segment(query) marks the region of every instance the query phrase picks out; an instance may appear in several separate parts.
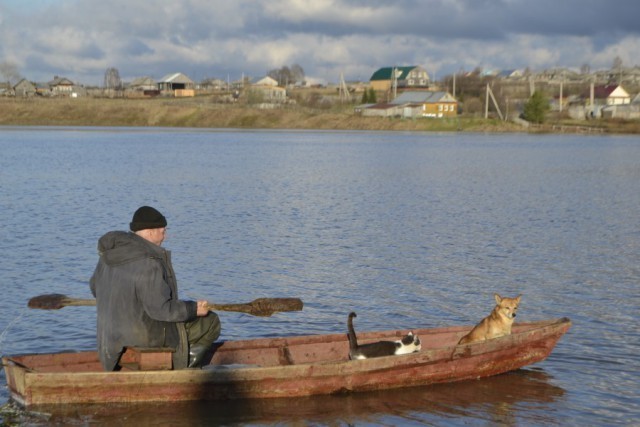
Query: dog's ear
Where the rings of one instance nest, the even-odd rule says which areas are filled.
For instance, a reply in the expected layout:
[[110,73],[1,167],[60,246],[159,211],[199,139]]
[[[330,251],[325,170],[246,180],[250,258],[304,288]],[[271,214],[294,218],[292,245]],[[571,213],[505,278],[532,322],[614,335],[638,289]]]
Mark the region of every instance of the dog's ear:
[[517,304],[519,304],[521,300],[522,295],[521,294],[517,296],[516,299]]
[[500,304],[502,300],[502,298],[499,294],[495,293],[497,294],[494,294],[494,297],[497,304]]

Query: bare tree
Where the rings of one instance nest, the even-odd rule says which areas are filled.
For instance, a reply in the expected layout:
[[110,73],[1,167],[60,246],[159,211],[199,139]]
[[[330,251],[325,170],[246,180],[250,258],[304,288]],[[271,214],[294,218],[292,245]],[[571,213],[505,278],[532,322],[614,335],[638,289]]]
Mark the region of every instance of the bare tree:
[[293,64],[290,70],[295,83],[304,83],[305,79],[305,73],[303,68],[298,64]]
[[104,90],[106,94],[110,96],[114,96],[120,94],[122,90],[122,83],[119,75],[119,71],[115,68],[111,67],[106,70],[104,78]]
[[613,61],[612,68],[612,72],[616,77],[617,75],[617,83],[620,84],[622,83],[623,64],[623,60],[620,56],[616,56]]
[[278,69],[273,69],[266,74],[271,77],[277,81],[279,86],[285,87],[290,84],[294,84],[299,82],[302,83],[305,76],[303,68],[297,64],[293,64],[290,69],[288,66],[284,66]]
[[590,65],[586,63],[585,63],[581,66],[580,71],[582,75],[586,75],[590,74]]
[[614,70],[620,70],[623,66],[623,61],[621,57],[620,56],[616,56],[613,61],[612,68]]
[[267,74],[270,78],[271,77],[277,81],[279,86],[286,86],[290,82],[292,78],[290,70],[287,66],[280,67],[282,68],[270,70]]

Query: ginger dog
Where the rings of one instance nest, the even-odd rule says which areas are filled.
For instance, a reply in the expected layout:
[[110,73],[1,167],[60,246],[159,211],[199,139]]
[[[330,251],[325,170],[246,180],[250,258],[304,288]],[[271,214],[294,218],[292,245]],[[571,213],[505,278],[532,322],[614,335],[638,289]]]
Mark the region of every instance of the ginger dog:
[[494,295],[497,304],[490,315],[481,320],[469,333],[461,338],[457,345],[483,341],[511,334],[511,329],[521,298],[521,294],[515,298],[502,298],[499,294]]

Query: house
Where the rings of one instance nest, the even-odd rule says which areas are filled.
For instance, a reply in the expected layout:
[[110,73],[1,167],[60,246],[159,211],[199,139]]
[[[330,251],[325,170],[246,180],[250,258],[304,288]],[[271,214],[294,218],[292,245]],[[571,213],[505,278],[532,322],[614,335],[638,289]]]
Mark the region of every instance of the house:
[[267,76],[252,82],[252,86],[265,86],[274,87],[278,86],[278,81],[271,77]]
[[405,91],[391,102],[392,104],[405,106],[402,116],[407,117],[427,117],[434,118],[453,117],[457,116],[458,106],[458,102],[452,95],[447,92],[441,91]]
[[158,86],[156,82],[153,78],[146,76],[136,78],[128,85],[127,89],[133,91],[140,91],[140,92],[157,90]]
[[419,66],[406,66],[404,67],[389,67],[381,68],[372,74],[370,80],[370,84],[373,89],[377,91],[389,91],[394,85],[398,88],[428,88],[430,79],[428,74],[425,69]]
[[53,80],[47,83],[52,96],[71,96],[74,92],[74,83],[69,79],[64,77],[54,76]]
[[373,117],[371,116],[380,117],[398,117],[402,115],[403,108],[399,105],[388,103],[378,103],[376,104],[369,104],[363,105],[356,107],[356,111],[359,111],[362,116]]
[[367,104],[356,106],[355,111],[363,116],[392,117],[419,118],[434,118],[457,117],[458,103],[454,97],[447,92],[439,91],[406,91],[392,101],[388,103]]
[[278,81],[269,76],[266,76],[251,83],[248,92],[249,97],[255,102],[259,101],[277,103],[285,102],[287,98],[286,88],[278,87]]
[[508,70],[504,70],[500,71],[497,75],[497,77],[507,79],[516,79],[521,78],[524,76],[524,72],[522,70],[514,69],[510,69]]
[[[603,108],[607,106],[621,106],[631,104],[631,97],[622,86],[614,84],[610,85],[591,85],[590,89],[581,94],[582,105],[574,109],[578,110],[582,109],[584,116],[594,118],[603,116]],[[611,109],[608,114],[609,118],[615,116],[615,113],[611,114]]]
[[620,85],[603,85],[601,86],[594,86],[593,90],[594,104],[599,105],[619,105],[628,104],[631,102],[631,98],[628,92]]
[[29,81],[23,78],[13,87],[14,94],[18,97],[30,97],[36,95],[37,89],[35,83]]
[[249,96],[253,103],[260,102],[264,102],[279,103],[287,101],[287,96],[286,89],[281,87],[264,85],[251,85],[247,91]]
[[182,73],[174,73],[163,77],[163,78],[158,81],[157,86],[158,90],[163,94],[179,97],[191,96],[195,96],[195,89],[194,91],[195,83],[190,78]]
[[200,89],[207,91],[217,91],[227,89],[229,85],[228,82],[218,78],[209,78],[204,80],[200,84]]
[[143,77],[135,78],[131,83],[126,86],[125,91],[125,96],[130,97],[151,97],[156,96],[160,94],[157,83],[153,78],[146,76]]
[[[621,86],[611,85],[609,86],[614,88],[612,91],[601,89],[603,94],[609,93],[605,99],[606,105],[601,108],[600,113],[603,118],[640,119],[640,94],[636,95],[633,99]],[[594,87],[594,97],[596,100],[595,95],[598,91]]]

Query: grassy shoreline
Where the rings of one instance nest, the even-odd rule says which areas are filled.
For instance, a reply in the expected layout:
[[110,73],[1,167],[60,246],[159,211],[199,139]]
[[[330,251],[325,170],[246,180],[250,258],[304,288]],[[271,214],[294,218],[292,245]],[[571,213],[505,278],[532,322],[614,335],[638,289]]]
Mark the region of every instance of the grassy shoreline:
[[586,132],[594,128],[605,132],[635,134],[640,133],[639,121],[556,121],[535,129],[528,129],[514,123],[497,120],[463,116],[453,119],[415,119],[364,117],[355,114],[352,106],[340,106],[329,109],[314,109],[298,106],[289,106],[273,109],[260,109],[254,106],[233,104],[217,104],[207,97],[184,99],[160,98],[152,99],[100,99],[96,98],[60,99],[0,99],[0,125],[29,126],[89,126],[122,127],[180,127],[203,128],[339,130],[412,131],[430,131],[443,132],[456,131],[479,132]]

